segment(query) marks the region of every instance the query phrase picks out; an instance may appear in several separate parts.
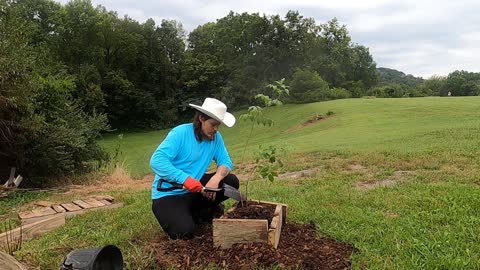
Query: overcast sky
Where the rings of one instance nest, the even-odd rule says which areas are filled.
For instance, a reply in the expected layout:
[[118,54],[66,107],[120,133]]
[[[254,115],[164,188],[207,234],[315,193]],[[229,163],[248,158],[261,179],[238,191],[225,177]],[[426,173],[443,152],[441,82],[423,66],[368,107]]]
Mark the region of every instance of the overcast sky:
[[[120,18],[125,14],[141,23],[151,17],[159,25],[162,19],[174,19],[182,23],[187,32],[191,31],[199,25],[214,21],[227,15],[229,11],[256,13],[271,15],[277,14],[284,17],[288,10],[295,10],[305,17],[312,17],[319,25],[337,16],[340,23],[346,25],[353,42],[363,45],[369,48],[378,67],[388,67],[419,77],[428,78],[433,75],[446,75],[455,70],[480,71],[480,10],[480,1],[475,0],[353,0],[198,0],[91,0],[94,6],[101,5],[118,13]],[[56,0],[58,2],[65,3],[69,0]]]

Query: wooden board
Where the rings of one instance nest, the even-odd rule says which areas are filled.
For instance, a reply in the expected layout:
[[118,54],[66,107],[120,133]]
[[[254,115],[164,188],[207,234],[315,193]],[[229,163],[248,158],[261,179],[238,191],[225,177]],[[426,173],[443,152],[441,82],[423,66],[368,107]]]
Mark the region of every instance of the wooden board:
[[21,219],[21,226],[24,226],[30,224],[35,223],[39,221],[47,219],[52,217],[54,215],[47,215],[45,216],[41,216],[30,218],[25,219]]
[[79,206],[84,209],[94,208],[95,206],[92,205],[82,200],[74,200],[73,203]]
[[84,200],[84,201],[89,204],[94,206],[95,207],[101,207],[105,205],[105,204],[95,199],[91,198],[87,199]]
[[54,209],[57,213],[63,213],[67,211],[66,209],[61,206],[57,204],[55,204],[51,206],[53,210]]
[[[285,224],[286,216],[288,205],[271,202],[261,201],[257,200],[258,203],[275,205],[275,209],[272,221],[269,225],[267,220],[249,219],[234,219],[222,218],[213,220],[213,231],[214,245],[224,248],[228,248],[235,243],[260,242],[266,242],[275,248],[277,248],[279,243],[281,233],[282,225]],[[262,225],[260,225],[256,222],[262,222]],[[229,211],[234,211],[234,209],[230,209]],[[268,225],[265,228],[264,224]]]
[[7,232],[0,234],[0,245],[6,246],[7,237],[8,237],[8,241],[12,243],[12,242],[28,240],[32,239],[44,233],[52,230],[65,224],[65,218],[64,214],[57,214],[45,219],[41,220],[37,222],[23,226]]
[[109,205],[113,203],[107,200],[103,199],[102,200],[98,200],[105,205]]
[[274,216],[270,225],[268,235],[269,241],[268,241],[270,245],[271,245],[275,248],[277,248],[279,243],[281,232],[283,221],[283,216],[282,205],[277,205],[274,215]]
[[0,251],[0,269],[5,270],[26,270],[27,268],[22,265],[13,257],[8,254],[4,253],[5,252]]
[[106,206],[93,208],[77,210],[78,211],[70,211],[63,213],[67,219],[68,218],[73,217],[77,215],[82,214],[88,211],[100,210],[111,209],[122,207],[123,207],[123,203],[116,203],[114,204],[108,205]]
[[37,201],[33,203],[35,204],[33,205],[36,205],[44,207],[50,207],[54,204],[53,202],[45,201]]
[[59,204],[68,211],[77,211],[82,209],[82,208],[75,204],[71,203],[62,203],[64,204]]
[[10,171],[10,174],[9,178],[4,185],[4,187],[8,188],[13,184],[14,178],[16,167],[12,167]]
[[271,202],[267,201],[255,200],[256,201],[262,203],[278,205],[281,205],[282,207],[282,224],[284,224],[286,223],[286,219],[287,215],[288,206],[287,204]]
[[30,211],[24,212],[20,212],[19,214],[19,218],[21,219],[25,219],[38,217],[43,216],[52,215],[56,213],[56,211],[55,211],[49,207],[41,207],[43,208],[38,208]]
[[214,246],[224,248],[230,248],[233,244],[238,243],[263,242],[268,242],[268,220],[241,219],[213,219],[213,238]]
[[114,197],[113,197],[109,195],[96,195],[92,197],[95,198],[97,200],[106,200],[112,202],[114,201]]

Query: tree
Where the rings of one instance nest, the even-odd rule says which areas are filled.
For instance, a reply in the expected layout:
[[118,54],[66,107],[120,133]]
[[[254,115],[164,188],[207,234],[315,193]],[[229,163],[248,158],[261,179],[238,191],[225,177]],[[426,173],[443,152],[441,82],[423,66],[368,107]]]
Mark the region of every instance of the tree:
[[14,1],[5,1],[0,3],[0,111],[0,161],[1,171],[8,171],[9,167],[20,167],[22,159],[24,155],[24,140],[23,133],[27,131],[31,126],[30,121],[32,113],[32,107],[30,101],[34,86],[34,77],[31,70],[35,60],[33,50],[29,44],[30,39],[32,35],[32,28],[30,24],[22,18],[19,9],[14,8]]
[[[446,90],[451,92],[454,96],[471,96],[480,95],[480,73],[476,73],[465,71],[458,71],[458,70],[451,73],[447,76],[446,85]],[[445,92],[441,95],[446,94]]]
[[106,129],[106,118],[103,114],[86,115],[80,108],[72,97],[75,86],[73,78],[59,65],[52,65],[52,62],[44,62],[45,54],[41,53],[46,48],[40,38],[37,26],[38,22],[33,20],[29,12],[25,13],[26,5],[29,1],[19,3],[12,1],[0,6],[1,17],[0,24],[0,69],[0,104],[0,155],[2,160],[8,161],[1,166],[16,166],[19,173],[30,178],[27,184],[35,186],[43,185],[42,178],[62,175],[82,171],[88,168],[85,163],[104,160],[106,156],[96,143],[99,132]]
[[292,80],[290,84],[290,101],[296,103],[306,103],[315,102],[327,99],[329,88],[328,83],[322,79],[320,75],[316,72],[308,69],[299,69],[292,75]]
[[432,91],[431,95],[441,96],[445,96],[449,93],[448,92],[446,81],[446,77],[442,76],[433,76],[421,83],[420,87],[424,89],[429,89]]

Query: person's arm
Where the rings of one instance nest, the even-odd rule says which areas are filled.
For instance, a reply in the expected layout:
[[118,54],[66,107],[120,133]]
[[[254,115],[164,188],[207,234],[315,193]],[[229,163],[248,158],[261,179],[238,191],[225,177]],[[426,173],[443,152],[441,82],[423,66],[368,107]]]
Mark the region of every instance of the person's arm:
[[217,188],[221,180],[222,180],[231,172],[233,165],[226,148],[222,137],[220,133],[217,133],[217,137],[218,141],[214,157],[214,159],[217,164],[217,171],[212,177],[207,184],[206,187],[210,187]]
[[206,187],[218,188],[219,186],[220,181],[224,179],[230,172],[230,169],[225,166],[226,165],[222,165],[218,167],[216,172],[211,178],[207,184]]
[[172,161],[178,154],[181,148],[182,136],[181,131],[174,129],[169,132],[167,136],[164,140],[159,146],[153,154],[150,160],[150,166],[156,175],[157,174],[160,178],[171,182],[175,182],[182,185],[189,176],[189,175],[173,166]]

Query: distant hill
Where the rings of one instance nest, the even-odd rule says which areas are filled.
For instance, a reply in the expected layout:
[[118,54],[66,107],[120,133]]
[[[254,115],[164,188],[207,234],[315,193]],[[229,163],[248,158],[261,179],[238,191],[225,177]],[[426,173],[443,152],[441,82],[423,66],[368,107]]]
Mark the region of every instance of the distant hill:
[[379,76],[379,85],[398,84],[404,86],[410,87],[414,87],[423,82],[424,80],[423,78],[413,77],[415,76],[409,74],[407,75],[404,73],[400,71],[393,69],[381,67],[376,69]]

